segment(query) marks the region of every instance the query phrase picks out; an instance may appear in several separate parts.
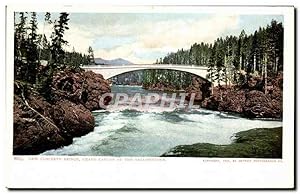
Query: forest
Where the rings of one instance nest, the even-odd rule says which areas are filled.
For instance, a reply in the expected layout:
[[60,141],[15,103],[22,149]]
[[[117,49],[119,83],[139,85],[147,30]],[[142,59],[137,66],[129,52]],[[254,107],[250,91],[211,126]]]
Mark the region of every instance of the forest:
[[[243,85],[247,80],[249,76],[261,76],[267,84],[267,78],[275,76],[283,70],[283,24],[273,19],[266,27],[261,27],[252,34],[247,35],[243,29],[239,36],[232,36],[220,37],[215,40],[213,44],[203,43],[205,42],[195,43],[187,50],[181,49],[174,53],[170,53],[165,57],[156,60],[156,64],[176,64],[202,66],[208,66],[209,76],[205,78],[212,82],[217,82],[220,86],[222,83],[227,86],[236,85]],[[171,83],[179,87],[177,88],[188,86],[193,75],[181,72],[162,70],[146,70],[143,75],[143,83],[145,86],[158,83],[170,84]]]
[[[27,87],[37,91],[50,101],[51,99],[51,94],[50,89],[53,76],[56,72],[66,68],[77,69],[82,65],[87,65],[94,61],[93,55],[86,55],[75,51],[74,46],[71,52],[66,51],[65,47],[68,46],[68,42],[64,38],[64,33],[68,30],[69,14],[65,12],[60,13],[58,18],[52,18],[50,13],[46,12],[44,16],[43,27],[43,33],[38,35],[38,24],[36,12],[20,12],[15,14],[15,19],[14,50],[14,63],[15,67],[14,69],[15,83],[18,87],[15,88],[15,94],[18,94],[17,88],[22,88],[22,93]],[[49,41],[44,33],[45,26],[50,26],[53,30]],[[92,52],[89,47],[89,53]]]
[[[247,35],[243,29],[239,36],[232,36],[220,37],[210,44],[202,42],[200,43],[194,43],[188,50],[180,49],[174,53],[170,53],[166,56],[156,60],[156,64],[176,64],[202,66],[207,66],[210,74],[206,77],[209,81],[228,86],[235,85],[243,85],[247,80],[249,76],[261,76],[267,84],[267,78],[275,76],[283,70],[283,27],[282,23],[272,20],[270,24],[265,27],[259,27],[254,33]],[[43,24],[38,26],[43,26],[43,33],[38,34],[38,29],[37,14],[34,12],[20,12],[15,14],[14,55],[15,73],[15,79],[18,85],[33,87],[42,94],[47,99],[51,98],[51,94],[49,90],[51,84],[51,80],[55,72],[68,68],[78,69],[82,65],[95,64],[93,49],[89,46],[87,55],[75,51],[75,48],[67,52],[65,48],[69,44],[64,38],[64,34],[68,30],[69,14],[64,12],[60,13],[58,18],[53,18],[49,12],[45,12]],[[158,69],[156,70],[144,70],[142,77],[143,86],[147,88],[149,86],[158,83],[162,84],[166,86],[171,85],[179,90],[186,88],[190,85],[193,75],[184,72],[163,70]],[[46,26],[53,29],[50,38],[47,39],[44,30]]]
[[[102,94],[110,92],[110,87],[108,82],[102,76],[91,71],[84,71],[81,66],[94,63],[93,52],[91,48],[87,48],[88,56],[74,50],[76,48],[71,49],[66,36],[70,31],[69,27],[70,23],[69,14],[65,12],[56,13],[15,12],[14,55],[14,93],[13,116],[13,154],[18,155],[30,155],[39,154],[47,150],[59,148],[72,143],[74,137],[78,137],[93,131],[95,125],[95,121],[92,111],[95,110],[103,109],[98,102]],[[108,104],[111,99],[105,99]],[[44,32],[46,27],[47,33]]]

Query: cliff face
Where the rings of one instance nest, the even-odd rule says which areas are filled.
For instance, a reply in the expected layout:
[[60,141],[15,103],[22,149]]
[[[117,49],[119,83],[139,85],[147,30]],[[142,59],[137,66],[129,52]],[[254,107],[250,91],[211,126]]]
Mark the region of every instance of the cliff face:
[[[51,91],[53,95],[53,101],[49,102],[38,93],[34,91],[32,91],[25,97],[21,95],[15,95],[14,100],[14,132],[13,153],[18,155],[33,154],[38,154],[47,150],[62,147],[60,146],[71,144],[73,137],[81,136],[90,132],[94,129],[95,122],[91,110],[101,109],[99,102],[102,94],[110,92],[110,88],[108,83],[101,75],[90,72],[66,70],[56,74],[53,79]],[[106,99],[106,102],[109,103],[110,99]]]

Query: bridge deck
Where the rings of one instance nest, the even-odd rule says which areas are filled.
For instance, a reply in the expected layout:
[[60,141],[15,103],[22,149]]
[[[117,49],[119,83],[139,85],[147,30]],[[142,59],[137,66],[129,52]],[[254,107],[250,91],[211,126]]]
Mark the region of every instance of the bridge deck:
[[90,70],[96,73],[102,74],[105,79],[108,79],[121,74],[123,73],[135,71],[139,70],[154,69],[165,69],[181,71],[191,73],[200,77],[207,80],[207,77],[209,73],[208,71],[208,67],[195,65],[191,65],[173,64],[129,64],[127,65],[100,65],[82,66],[82,68],[86,70]]
[[191,65],[173,64],[130,64],[128,65],[96,65],[82,66],[83,69],[114,69],[131,68],[174,68],[191,69],[197,69],[206,70],[209,68],[205,66]]

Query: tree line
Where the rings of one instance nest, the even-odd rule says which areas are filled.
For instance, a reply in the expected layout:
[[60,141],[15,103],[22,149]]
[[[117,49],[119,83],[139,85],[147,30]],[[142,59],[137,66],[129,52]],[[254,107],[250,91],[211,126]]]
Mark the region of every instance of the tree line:
[[167,87],[172,86],[178,90],[180,90],[184,89],[189,86],[192,80],[192,75],[189,73],[180,71],[176,71],[172,70],[172,71],[164,69],[153,69],[148,70],[143,70],[142,79],[142,84],[144,88],[147,88],[154,84],[159,83]]
[[[248,35],[242,30],[239,36],[229,36],[217,38],[212,44],[202,42],[193,44],[188,50],[181,49],[174,53],[170,53],[166,56],[155,61],[158,64],[179,64],[186,65],[207,66],[208,68],[209,74],[207,78],[212,82],[216,81],[219,85],[222,83],[226,85],[242,85],[248,80],[249,76],[261,76],[267,84],[267,78],[275,76],[281,71],[283,71],[283,32],[284,32],[282,23],[272,19],[272,22],[265,27],[261,27],[252,34]],[[178,81],[173,79],[175,76],[179,77],[183,75],[183,73],[177,72],[169,72],[167,77],[165,72],[160,72],[152,70],[144,73],[145,81],[153,83],[158,82],[160,77],[166,78],[165,82],[169,82],[177,84]],[[184,75],[188,77],[192,75]]]
[[[54,19],[49,12],[46,12],[44,16],[43,33],[38,35],[38,25],[36,12],[21,12],[15,13],[14,50],[14,71],[15,79],[24,85],[33,87],[47,98],[51,98],[51,84],[54,73],[67,68],[77,69],[82,65],[90,64],[90,56],[75,51],[75,47],[71,52],[65,51],[64,46],[68,46],[68,41],[64,39],[65,32],[69,29],[68,25],[69,21],[69,14],[65,12],[61,12],[58,18]],[[53,29],[49,41],[44,33],[44,28],[49,26]],[[47,64],[42,64],[43,60]]]

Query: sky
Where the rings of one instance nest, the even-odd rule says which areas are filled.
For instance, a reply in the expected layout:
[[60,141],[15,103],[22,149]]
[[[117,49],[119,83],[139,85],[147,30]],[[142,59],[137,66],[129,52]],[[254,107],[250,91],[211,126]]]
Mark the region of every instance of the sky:
[[[69,30],[66,31],[64,38],[69,42],[66,49],[71,51],[74,47],[77,52],[87,53],[89,45],[93,48],[95,58],[111,59],[122,58],[130,61],[134,63],[154,63],[158,58],[166,56],[169,52],[175,52],[180,48],[188,49],[192,44],[201,42],[212,43],[219,37],[226,37],[226,35],[234,35],[238,36],[244,28],[247,35],[255,32],[260,26],[265,27],[274,19],[283,23],[283,15],[225,15],[194,13],[70,13]],[[52,31],[51,26],[44,23],[44,13],[38,13],[38,33],[44,33],[49,37]],[[57,19],[59,15],[58,13],[52,13],[52,18]]]

